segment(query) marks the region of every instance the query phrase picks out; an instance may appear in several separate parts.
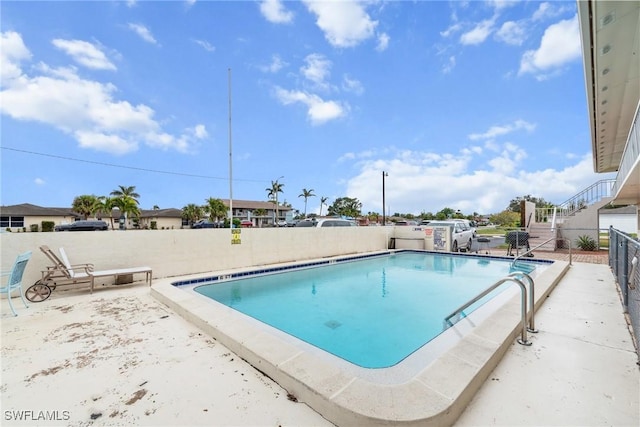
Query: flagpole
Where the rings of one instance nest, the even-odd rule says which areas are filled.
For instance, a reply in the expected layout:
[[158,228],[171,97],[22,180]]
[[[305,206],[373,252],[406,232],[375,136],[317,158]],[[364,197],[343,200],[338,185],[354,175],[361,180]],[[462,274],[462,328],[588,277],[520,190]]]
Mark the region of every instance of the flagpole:
[[233,228],[233,198],[232,175],[232,131],[231,108],[232,107],[231,100],[231,67],[228,70],[228,93],[229,101],[229,214],[230,228]]

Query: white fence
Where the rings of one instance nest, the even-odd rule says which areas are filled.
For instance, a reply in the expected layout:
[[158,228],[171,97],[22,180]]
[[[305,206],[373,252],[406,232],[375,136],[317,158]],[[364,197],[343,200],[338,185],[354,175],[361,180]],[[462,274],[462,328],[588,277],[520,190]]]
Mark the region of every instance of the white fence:
[[59,247],[64,247],[72,264],[93,263],[96,270],[100,270],[140,266],[152,266],[154,279],[158,278],[200,273],[219,270],[305,260],[340,255],[362,253],[386,249],[394,227],[346,227],[324,228],[293,228],[240,229],[240,243],[232,243],[231,229],[157,230],[67,232],[0,233],[0,250],[2,271],[10,270],[17,254],[31,250],[33,254],[27,267],[23,284],[26,288],[41,277],[41,271],[51,264],[47,257],[38,249],[42,245],[46,245],[57,252]]

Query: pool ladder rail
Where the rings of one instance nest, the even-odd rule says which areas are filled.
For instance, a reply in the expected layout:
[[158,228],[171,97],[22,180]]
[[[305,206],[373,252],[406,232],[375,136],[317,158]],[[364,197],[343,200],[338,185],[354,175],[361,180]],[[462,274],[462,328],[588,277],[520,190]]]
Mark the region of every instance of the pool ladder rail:
[[[518,271],[510,274],[492,285],[455,310],[444,319],[443,326],[444,331],[460,320],[461,316],[466,317],[463,312],[467,308],[500,286],[508,282],[516,283],[521,288],[521,315],[522,329],[520,338],[517,340],[519,344],[529,346],[533,343],[527,339],[527,332],[534,333],[539,332],[535,328],[534,314],[535,292],[534,280],[527,274],[523,272]],[[527,315],[527,299],[529,300],[529,315]],[[527,298],[527,289],[524,282],[529,285]],[[527,318],[529,318],[529,323],[527,326]],[[450,320],[455,317],[455,321]]]

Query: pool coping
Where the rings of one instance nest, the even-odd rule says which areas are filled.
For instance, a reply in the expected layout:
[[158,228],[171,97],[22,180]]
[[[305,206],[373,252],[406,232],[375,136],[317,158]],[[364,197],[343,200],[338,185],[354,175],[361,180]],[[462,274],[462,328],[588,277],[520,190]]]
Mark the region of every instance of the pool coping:
[[[514,295],[501,307],[476,326],[443,355],[427,365],[413,377],[399,384],[383,384],[371,381],[342,368],[313,352],[304,350],[263,329],[256,329],[254,323],[245,316],[228,307],[206,301],[194,292],[187,292],[173,284],[182,281],[190,282],[214,276],[225,278],[246,273],[257,268],[244,268],[156,281],[151,290],[152,295],[187,320],[199,327],[280,385],[299,401],[304,402],[330,421],[338,425],[366,424],[371,425],[407,425],[436,426],[453,424],[521,331],[520,295]],[[569,263],[555,260],[535,280],[536,297],[535,307],[539,307],[569,268]],[[311,263],[331,261],[346,258],[342,256],[306,261]],[[288,269],[299,263],[285,263],[267,268]],[[373,256],[397,251],[382,251],[366,254]],[[490,256],[501,259],[510,258]]]

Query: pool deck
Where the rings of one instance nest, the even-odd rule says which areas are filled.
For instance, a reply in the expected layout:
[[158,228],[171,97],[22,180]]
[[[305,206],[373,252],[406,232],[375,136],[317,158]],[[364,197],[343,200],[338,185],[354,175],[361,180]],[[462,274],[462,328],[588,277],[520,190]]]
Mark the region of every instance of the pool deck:
[[[26,309],[19,300],[13,299],[19,316],[11,316],[7,302],[2,300],[2,383],[0,387],[3,425],[187,425],[246,426],[269,425],[322,426],[331,424],[308,406],[297,401],[283,389],[221,344],[153,298],[147,286],[107,287],[90,294],[85,291],[55,291],[50,299]],[[515,426],[529,425],[640,426],[640,373],[638,361],[611,272],[606,264],[581,262],[574,256],[574,264],[537,312],[536,325],[540,332],[530,336],[533,346],[524,347],[514,343],[456,422],[456,426],[494,425]],[[558,255],[539,254],[540,258],[563,257]]]

